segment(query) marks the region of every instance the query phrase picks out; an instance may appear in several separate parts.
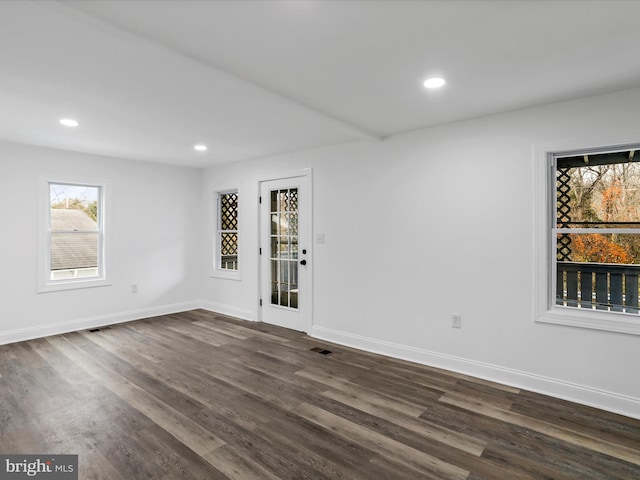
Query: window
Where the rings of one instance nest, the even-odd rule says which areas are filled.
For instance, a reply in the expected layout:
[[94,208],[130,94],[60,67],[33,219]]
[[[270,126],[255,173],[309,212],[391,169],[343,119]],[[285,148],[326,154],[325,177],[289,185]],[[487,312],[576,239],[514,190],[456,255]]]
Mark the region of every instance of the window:
[[636,147],[610,150],[605,149],[551,154],[551,203],[549,250],[551,257],[549,310],[572,316],[573,320],[566,323],[610,330],[640,333],[640,284],[640,152],[636,157]]
[[219,271],[228,272],[237,272],[239,268],[238,222],[238,190],[233,191],[219,192],[217,195],[217,226],[215,246],[215,252],[214,269]]
[[41,247],[45,255],[41,255],[40,291],[46,291],[106,285],[105,264],[104,206],[105,190],[104,184],[76,183],[47,180],[43,184],[43,213],[44,224]]

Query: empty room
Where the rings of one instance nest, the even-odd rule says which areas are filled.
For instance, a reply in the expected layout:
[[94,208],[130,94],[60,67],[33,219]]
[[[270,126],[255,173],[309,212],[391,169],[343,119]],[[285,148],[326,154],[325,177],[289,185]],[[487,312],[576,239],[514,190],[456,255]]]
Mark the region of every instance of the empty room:
[[8,0],[0,2],[0,167],[2,216],[0,298],[0,479],[226,479],[637,480],[640,476],[640,67],[640,1],[170,0]]

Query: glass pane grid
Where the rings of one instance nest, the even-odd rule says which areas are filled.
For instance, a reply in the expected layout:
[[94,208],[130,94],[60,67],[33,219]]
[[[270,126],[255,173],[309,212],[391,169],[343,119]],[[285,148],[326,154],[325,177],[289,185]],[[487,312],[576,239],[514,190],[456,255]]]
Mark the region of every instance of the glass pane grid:
[[298,309],[298,189],[282,189],[271,191],[270,198],[271,238],[270,242],[271,288],[271,304],[296,309]]

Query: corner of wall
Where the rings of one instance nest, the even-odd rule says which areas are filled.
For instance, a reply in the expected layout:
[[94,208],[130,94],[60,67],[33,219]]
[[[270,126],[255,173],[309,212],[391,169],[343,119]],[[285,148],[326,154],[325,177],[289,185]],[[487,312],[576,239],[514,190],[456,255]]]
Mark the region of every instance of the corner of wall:
[[234,317],[244,320],[251,321],[256,321],[256,315],[254,311],[246,309],[241,309],[231,305],[222,304],[205,300],[201,300],[198,302],[199,308],[212,312]]
[[147,318],[182,312],[199,308],[199,302],[190,301],[120,312],[109,314],[89,317],[70,321],[12,330],[0,332],[0,345],[24,341],[49,336],[62,334],[91,328],[95,328]]

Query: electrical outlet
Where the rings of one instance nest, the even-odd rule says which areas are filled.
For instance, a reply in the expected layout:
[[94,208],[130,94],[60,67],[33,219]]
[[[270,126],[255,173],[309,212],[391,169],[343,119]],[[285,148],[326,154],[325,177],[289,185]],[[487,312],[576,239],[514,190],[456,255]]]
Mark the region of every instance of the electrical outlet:
[[452,314],[451,319],[452,317],[452,328],[461,328],[461,322],[462,318],[460,314]]
[[138,285],[136,284],[132,284],[131,287],[131,293],[138,293]]

